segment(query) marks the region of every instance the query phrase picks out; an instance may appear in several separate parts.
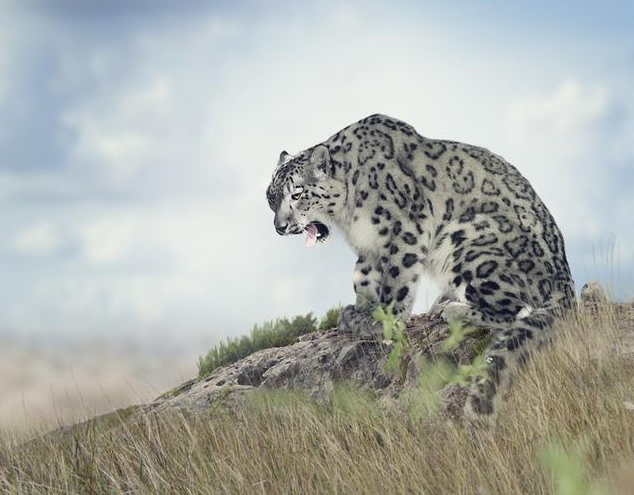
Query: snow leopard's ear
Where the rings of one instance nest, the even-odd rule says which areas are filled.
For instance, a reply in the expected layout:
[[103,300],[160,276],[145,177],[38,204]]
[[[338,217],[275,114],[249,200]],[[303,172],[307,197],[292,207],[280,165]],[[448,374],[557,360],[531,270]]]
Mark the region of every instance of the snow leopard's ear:
[[279,167],[283,165],[289,161],[292,157],[292,155],[291,155],[284,150],[280,154],[278,162],[277,167]]
[[334,170],[331,163],[329,151],[327,147],[321,144],[313,149],[309,160],[311,172],[318,178],[331,177],[334,175]]

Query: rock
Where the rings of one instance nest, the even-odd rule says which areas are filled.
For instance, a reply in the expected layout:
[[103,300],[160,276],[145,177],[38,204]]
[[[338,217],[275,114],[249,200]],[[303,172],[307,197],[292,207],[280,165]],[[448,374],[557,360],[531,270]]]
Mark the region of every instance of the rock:
[[608,301],[604,290],[598,282],[592,281],[587,283],[582,287],[580,295],[581,301],[584,305],[593,305],[604,304]]
[[[317,401],[325,400],[337,381],[345,381],[351,385],[375,392],[378,397],[398,397],[403,387],[412,386],[417,382],[418,368],[415,364],[421,357],[433,358],[441,355],[454,363],[465,364],[469,362],[483,342],[488,340],[489,331],[485,329],[469,336],[452,353],[444,353],[440,346],[449,333],[448,325],[438,315],[425,314],[412,317],[408,322],[405,332],[409,345],[403,359],[403,373],[387,373],[384,369],[392,344],[380,340],[360,338],[348,333],[340,333],[335,329],[315,332],[302,336],[298,342],[286,347],[261,350],[231,365],[217,369],[203,379],[190,381],[142,407],[146,413],[170,409],[205,410],[216,401],[239,398],[257,389],[276,389],[281,388],[300,389]],[[453,415],[457,406],[448,406]],[[455,386],[449,396],[457,394]]]

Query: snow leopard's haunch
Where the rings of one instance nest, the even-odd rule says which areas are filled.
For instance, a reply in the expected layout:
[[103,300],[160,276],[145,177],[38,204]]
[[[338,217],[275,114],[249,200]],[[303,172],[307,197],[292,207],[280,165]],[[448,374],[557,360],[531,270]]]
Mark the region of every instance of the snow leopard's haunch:
[[275,230],[282,235],[307,233],[307,246],[326,239],[333,224],[339,228],[358,257],[353,277],[356,304],[343,309],[339,323],[340,330],[365,334],[379,331],[371,316],[376,305],[391,306],[396,315],[404,320],[410,315],[421,273],[426,272],[438,282],[443,292],[435,307],[441,307],[444,318],[495,328],[493,340],[485,352],[488,377],[475,379],[465,409],[478,417],[492,416],[499,393],[507,387],[515,364],[524,361],[535,346],[549,339],[549,329],[555,317],[574,306],[574,286],[566,258],[563,238],[551,214],[528,182],[509,162],[485,149],[457,142],[424,138],[405,122],[382,115],[373,115],[343,129],[324,142],[293,156],[283,151],[266,195],[274,216]]

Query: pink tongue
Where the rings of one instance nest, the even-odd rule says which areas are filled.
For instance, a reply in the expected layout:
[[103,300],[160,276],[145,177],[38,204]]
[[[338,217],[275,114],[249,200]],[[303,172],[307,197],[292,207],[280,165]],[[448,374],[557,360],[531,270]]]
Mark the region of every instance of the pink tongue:
[[308,249],[312,247],[316,244],[317,238],[318,229],[315,225],[311,223],[306,227],[306,231],[307,235],[305,241],[305,245]]

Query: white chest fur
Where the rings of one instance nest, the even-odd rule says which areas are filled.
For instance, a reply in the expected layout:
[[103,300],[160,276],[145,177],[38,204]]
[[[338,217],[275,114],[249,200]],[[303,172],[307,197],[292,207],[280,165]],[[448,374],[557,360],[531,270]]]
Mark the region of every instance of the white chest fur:
[[359,212],[351,219],[349,224],[341,229],[343,234],[351,248],[358,254],[369,252],[376,251],[380,243],[379,236],[377,230],[377,225],[373,224],[371,220],[371,213]]

